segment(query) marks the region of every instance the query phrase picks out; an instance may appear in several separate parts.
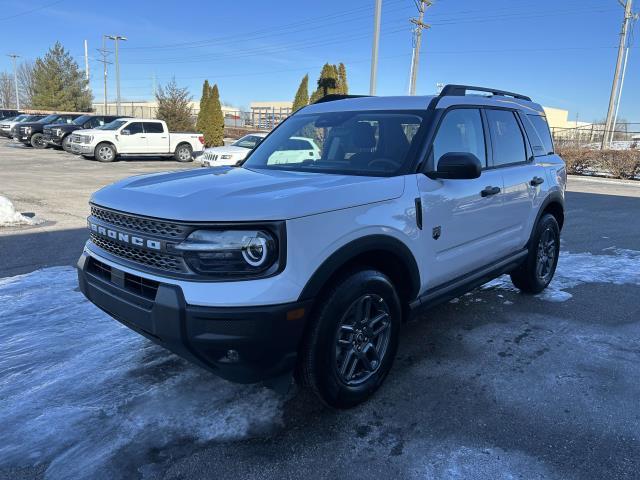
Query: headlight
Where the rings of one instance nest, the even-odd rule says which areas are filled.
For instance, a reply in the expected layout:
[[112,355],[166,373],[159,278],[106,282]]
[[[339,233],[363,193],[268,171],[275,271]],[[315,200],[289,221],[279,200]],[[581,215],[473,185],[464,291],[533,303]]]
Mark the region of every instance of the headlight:
[[278,242],[276,236],[266,230],[197,230],[189,235],[184,241],[174,247],[177,250],[183,252],[186,263],[197,273],[205,275],[238,276],[268,275],[278,269]]
[[24,130],[25,134],[30,134],[32,131],[32,127],[24,127]]
[[232,157],[232,155],[228,154],[224,154],[226,155],[221,155],[220,158],[223,159],[231,159]]

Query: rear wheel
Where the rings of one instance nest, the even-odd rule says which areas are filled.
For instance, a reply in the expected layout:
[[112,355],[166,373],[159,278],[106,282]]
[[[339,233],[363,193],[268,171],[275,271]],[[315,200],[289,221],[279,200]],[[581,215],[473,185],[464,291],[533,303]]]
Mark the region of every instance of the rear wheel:
[[193,154],[191,146],[187,144],[180,144],[176,149],[174,156],[175,160],[179,162],[189,162],[193,160]]
[[97,145],[95,149],[94,155],[97,160],[101,162],[112,162],[116,159],[116,155],[115,148],[110,144],[106,143],[102,143]]
[[47,143],[45,142],[43,134],[39,133],[34,133],[36,134],[33,134],[30,140],[31,145],[35,148],[39,149],[43,149],[47,147]]
[[393,285],[387,276],[377,270],[361,270],[344,277],[318,303],[321,307],[316,311],[304,340],[298,370],[298,379],[328,405],[335,408],[349,408],[366,400],[380,387],[391,368],[396,353],[401,316],[400,301]]
[[559,257],[560,237],[560,231],[556,219],[550,214],[544,214],[537,223],[534,234],[531,240],[528,254],[524,262],[515,270],[511,274],[511,280],[516,287],[525,293],[539,293],[547,287],[554,275]]

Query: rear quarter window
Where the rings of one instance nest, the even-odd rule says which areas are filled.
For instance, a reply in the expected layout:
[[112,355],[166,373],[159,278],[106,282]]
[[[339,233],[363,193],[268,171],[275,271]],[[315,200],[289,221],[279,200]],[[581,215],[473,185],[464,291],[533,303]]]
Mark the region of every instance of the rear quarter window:
[[553,142],[548,124],[545,116],[528,114],[523,116],[524,118],[523,123],[528,136],[534,151],[534,156],[541,156],[554,153],[554,149]]

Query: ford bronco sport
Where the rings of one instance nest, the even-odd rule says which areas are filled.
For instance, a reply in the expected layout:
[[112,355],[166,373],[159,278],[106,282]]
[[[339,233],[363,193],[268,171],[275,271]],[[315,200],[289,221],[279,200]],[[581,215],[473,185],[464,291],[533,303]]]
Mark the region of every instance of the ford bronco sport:
[[[343,409],[364,401],[382,384],[394,361],[401,325],[413,312],[453,298],[507,272],[517,288],[528,293],[541,292],[552,280],[558,259],[560,233],[564,220],[565,165],[555,152],[542,107],[525,96],[488,88],[449,85],[434,97],[361,97],[329,96],[296,112],[269,134],[239,168],[225,167],[136,176],[105,187],[92,196],[88,224],[90,237],[78,264],[80,289],[90,301],[133,330],[228,380],[246,383],[264,381],[280,386],[291,373],[329,405]],[[312,138],[321,151],[318,158],[282,160],[292,137]]]

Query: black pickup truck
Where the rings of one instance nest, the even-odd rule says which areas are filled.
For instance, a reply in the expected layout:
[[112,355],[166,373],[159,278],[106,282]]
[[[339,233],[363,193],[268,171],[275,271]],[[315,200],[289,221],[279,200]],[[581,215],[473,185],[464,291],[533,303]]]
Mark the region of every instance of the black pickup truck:
[[43,133],[44,140],[48,145],[56,147],[62,147],[65,151],[70,152],[70,134],[74,131],[81,129],[90,129],[97,128],[119,118],[124,118],[124,116],[110,115],[82,115],[75,119],[70,123],[54,123],[44,126]]
[[20,124],[16,129],[16,135],[14,139],[21,142],[26,145],[42,149],[48,146],[44,139],[43,131],[45,126],[55,123],[59,124],[62,123],[71,123],[77,118],[81,116],[80,114],[50,114],[39,120],[34,122],[25,122]]

